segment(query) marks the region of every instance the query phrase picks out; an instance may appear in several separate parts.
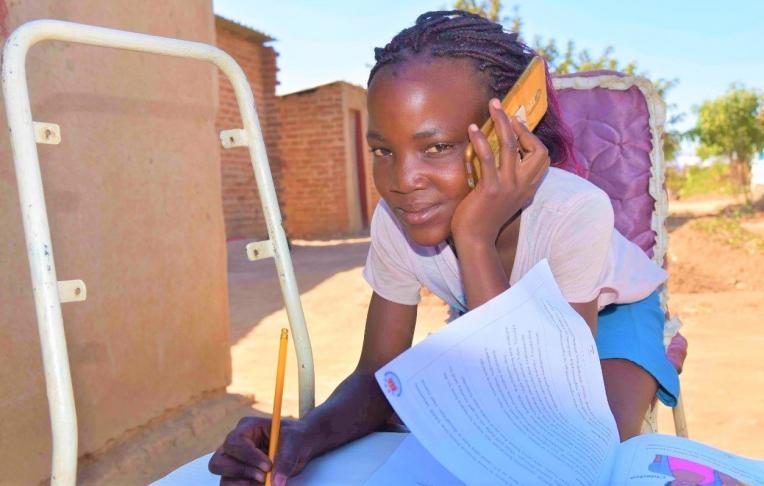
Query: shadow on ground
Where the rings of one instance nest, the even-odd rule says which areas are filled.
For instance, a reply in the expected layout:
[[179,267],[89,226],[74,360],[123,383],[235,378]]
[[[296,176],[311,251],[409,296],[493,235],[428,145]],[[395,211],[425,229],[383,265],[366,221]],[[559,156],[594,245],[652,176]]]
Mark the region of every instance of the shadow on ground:
[[[231,329],[230,341],[232,345],[236,343],[261,322],[264,317],[284,308],[283,299],[274,260],[270,258],[254,262],[248,260],[245,253],[246,239],[228,242],[228,268],[229,302]],[[296,242],[292,244],[291,255],[300,293],[303,294],[333,275],[363,265],[365,261],[369,246],[368,237],[324,243]]]

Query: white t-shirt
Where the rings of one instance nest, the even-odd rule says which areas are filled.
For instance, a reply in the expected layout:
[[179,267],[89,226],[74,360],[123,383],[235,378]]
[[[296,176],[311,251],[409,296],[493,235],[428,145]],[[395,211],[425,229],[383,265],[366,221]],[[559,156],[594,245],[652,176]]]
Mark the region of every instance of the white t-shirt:
[[[667,279],[666,272],[649,259],[641,249],[614,229],[613,208],[606,193],[585,179],[556,168],[550,168],[530,204],[522,211],[518,244],[509,282],[512,286],[538,262],[546,258],[564,296],[571,303],[589,302],[597,297],[599,309],[611,303],[631,303],[645,298]],[[371,244],[363,275],[376,293],[388,300],[407,305],[418,305],[421,287],[426,287],[445,301],[458,313],[467,311],[457,258],[446,241],[436,246],[421,246],[408,239],[400,223],[382,199],[375,210],[371,225]]]

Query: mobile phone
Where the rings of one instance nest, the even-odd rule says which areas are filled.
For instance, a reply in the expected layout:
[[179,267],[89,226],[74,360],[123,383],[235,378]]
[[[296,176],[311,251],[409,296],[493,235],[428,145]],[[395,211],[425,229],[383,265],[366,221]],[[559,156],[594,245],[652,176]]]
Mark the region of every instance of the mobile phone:
[[[508,116],[513,116],[526,125],[529,130],[533,131],[545,113],[548,108],[546,74],[544,62],[540,57],[536,56],[531,61],[516,83],[512,87],[502,101],[502,109]],[[465,161],[469,186],[474,188],[480,177],[480,161],[472,145],[470,143],[465,151]],[[499,162],[499,143],[493,121],[490,116],[481,128],[482,132],[486,137],[494,153],[497,166]]]

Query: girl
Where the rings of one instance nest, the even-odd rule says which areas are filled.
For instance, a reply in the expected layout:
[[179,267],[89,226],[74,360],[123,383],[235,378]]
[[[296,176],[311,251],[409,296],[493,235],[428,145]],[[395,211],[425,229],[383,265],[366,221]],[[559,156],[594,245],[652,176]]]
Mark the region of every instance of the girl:
[[[534,134],[502,112],[500,102],[535,54],[498,24],[461,11],[424,13],[413,26],[399,33],[384,49],[378,49],[368,85],[368,142],[373,155],[375,185],[382,197],[371,223],[371,244],[364,275],[374,291],[370,302],[361,357],[355,371],[343,381],[328,400],[299,421],[283,424],[278,456],[272,466],[266,455],[270,420],[245,417],[209,462],[211,471],[224,477],[221,484],[264,480],[264,472],[274,468],[274,484],[282,484],[314,457],[379,428],[393,412],[372,376],[377,369],[411,346],[421,286],[427,287],[450,304],[456,314],[469,311],[506,290],[537,262],[546,257],[564,296],[589,325],[597,340],[607,394],[622,440],[639,433],[642,420],[655,395],[671,405],[678,393],[678,378],[662,347],[663,316],[655,291],[667,275],[613,228],[613,211],[606,194],[583,179],[559,168],[576,169],[568,134],[561,121],[553,90],[549,84],[549,108]],[[473,190],[468,187],[464,161],[464,150],[471,141],[481,162],[482,177]],[[478,127],[489,116],[494,120],[501,147],[498,163]]]

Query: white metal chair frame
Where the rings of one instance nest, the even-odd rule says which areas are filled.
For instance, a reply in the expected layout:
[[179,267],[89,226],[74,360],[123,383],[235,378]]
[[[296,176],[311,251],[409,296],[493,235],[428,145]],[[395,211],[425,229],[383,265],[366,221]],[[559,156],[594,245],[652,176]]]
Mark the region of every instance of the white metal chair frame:
[[58,124],[33,122],[27,84],[25,63],[28,50],[40,41],[55,40],[208,61],[215,65],[228,77],[234,89],[243,124],[243,129],[224,130],[219,134],[224,148],[244,146],[248,147],[268,231],[269,239],[247,245],[247,254],[251,260],[274,257],[294,342],[298,364],[299,394],[300,417],[314,407],[314,375],[312,351],[262,134],[251,88],[242,69],[231,56],[218,48],[207,44],[54,20],[36,20],[19,26],[7,39],[3,52],[2,83],[16,175],[41,345],[52,432],[52,461],[51,484],[56,485],[75,485],[77,469],[77,420],[61,308],[61,303],[86,300],[86,285],[81,280],[57,281],[52,245],[36,143],[59,144],[61,137]]

